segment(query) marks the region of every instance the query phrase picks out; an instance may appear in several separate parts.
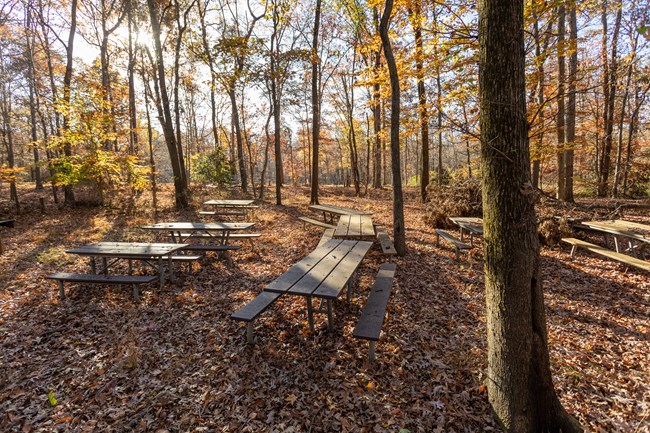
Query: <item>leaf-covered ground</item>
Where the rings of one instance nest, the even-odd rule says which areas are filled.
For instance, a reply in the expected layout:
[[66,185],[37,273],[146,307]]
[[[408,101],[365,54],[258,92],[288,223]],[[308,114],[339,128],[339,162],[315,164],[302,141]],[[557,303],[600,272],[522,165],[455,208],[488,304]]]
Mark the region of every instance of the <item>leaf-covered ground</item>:
[[[335,333],[327,333],[325,317],[318,317],[315,333],[309,333],[304,302],[297,298],[282,299],[256,322],[257,346],[247,347],[243,324],[229,320],[229,315],[255,296],[268,283],[315,247],[322,231],[314,227],[304,229],[297,216],[309,214],[307,189],[286,190],[285,206],[266,204],[252,217],[262,238],[234,253],[235,269],[211,257],[197,265],[192,276],[182,271],[178,282],[155,292],[145,288],[141,304],[135,303],[128,288],[69,286],[67,301],[59,301],[55,284],[43,277],[54,271],[88,272],[88,262],[64,252],[69,247],[104,240],[153,240],[137,226],[154,221],[147,196],[133,206],[65,208],[49,205],[43,215],[38,209],[38,194],[22,190],[25,212],[17,218],[16,228],[1,233],[6,252],[0,258],[0,431],[87,432],[400,432],[463,432],[500,431],[489,409],[484,389],[486,352],[481,243],[458,263],[447,244],[436,247],[432,228],[427,226],[415,190],[407,193],[406,212],[409,255],[401,259],[375,366],[367,363],[367,343],[350,336],[380,263],[386,261],[377,247],[373,248],[359,269],[358,294],[350,305],[338,300],[335,306]],[[556,387],[564,405],[590,431],[650,432],[650,276],[584,253],[571,261],[566,247],[542,250],[552,365]],[[320,201],[374,211],[373,221],[391,227],[390,191],[370,191],[369,197],[353,198],[349,190],[325,188]],[[201,201],[226,195],[216,192],[197,194],[193,210],[179,214],[171,209],[170,189],[165,188],[159,221],[197,220]],[[4,198],[0,208],[11,206]]]

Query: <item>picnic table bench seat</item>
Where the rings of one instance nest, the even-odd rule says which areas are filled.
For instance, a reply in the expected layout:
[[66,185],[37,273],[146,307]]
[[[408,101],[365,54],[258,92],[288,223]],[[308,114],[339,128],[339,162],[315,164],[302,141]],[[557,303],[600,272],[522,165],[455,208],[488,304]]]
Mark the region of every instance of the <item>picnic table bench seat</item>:
[[59,287],[59,291],[61,298],[65,298],[64,286],[64,282],[81,283],[108,284],[117,284],[115,285],[130,284],[133,286],[133,296],[138,301],[140,300],[138,288],[138,285],[150,283],[157,280],[158,276],[143,276],[121,275],[87,274],[56,272],[56,273],[46,276],[47,279],[57,280]]
[[247,212],[235,211],[201,211],[200,210],[199,215],[214,216],[245,216]]
[[282,293],[263,291],[255,298],[239,310],[231,315],[231,319],[247,322],[247,329],[246,333],[247,337],[247,343],[253,345],[255,341],[253,330],[253,324],[255,319],[262,313],[282,295]]
[[571,257],[574,258],[578,248],[582,248],[597,254],[620,262],[627,265],[650,272],[650,262],[640,259],[621,253],[575,238],[562,238],[562,241],[572,245]]
[[328,229],[335,229],[336,227],[337,226],[327,223],[323,222],[307,217],[299,217],[299,219],[303,221],[303,227],[305,222],[311,224]]
[[375,226],[375,229],[377,234],[377,238],[379,241],[383,254],[391,256],[397,254],[393,241],[388,233],[385,228],[381,227]]
[[372,287],[364,308],[357,324],[353,332],[353,337],[361,339],[369,340],[369,361],[374,363],[376,343],[379,339],[387,307],[388,301],[392,288],[394,276],[397,266],[393,263],[384,263],[381,266],[375,281]]
[[471,246],[463,242],[449,233],[441,229],[435,229],[436,237],[436,245],[438,248],[440,239],[441,238],[449,242],[454,246],[455,250],[455,256],[456,260],[459,260],[459,255],[461,250],[467,250],[472,248]]
[[323,231],[323,234],[317,246],[318,247],[319,247],[323,244],[329,240],[333,238],[334,232],[335,229],[331,228],[328,228]]
[[[215,235],[204,233],[198,233],[180,233],[180,238],[192,238],[215,239],[220,239],[224,237],[223,235]],[[231,233],[226,237],[231,240],[248,239],[255,239],[261,237],[261,233]],[[178,234],[174,235],[168,234],[169,237],[178,236]]]

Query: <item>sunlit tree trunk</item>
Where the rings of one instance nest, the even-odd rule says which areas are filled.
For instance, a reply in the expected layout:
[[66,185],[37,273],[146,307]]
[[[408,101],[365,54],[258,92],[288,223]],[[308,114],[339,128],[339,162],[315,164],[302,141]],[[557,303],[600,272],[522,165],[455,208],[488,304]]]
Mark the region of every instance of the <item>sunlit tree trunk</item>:
[[310,204],[319,204],[318,196],[319,188],[319,150],[320,118],[319,75],[318,71],[320,63],[318,48],[318,42],[321,13],[321,0],[316,0],[312,47],[311,59],[312,67],[311,98],[312,102],[312,170],[311,187]]
[[479,0],[479,83],[484,241],[488,359],[487,384],[489,401],[505,431],[511,433],[558,432],[569,433],[582,431],[579,425],[564,410],[553,388],[544,308],[538,239],[534,206],[534,190],[531,184],[527,118],[526,113],[524,32],[523,26],[524,8],[523,1]]
[[557,107],[556,123],[557,141],[556,153],[557,161],[557,198],[561,200],[565,200],[565,160],[564,156],[565,150],[565,118],[566,114],[564,101],[565,97],[565,83],[566,79],[565,66],[565,8],[564,4],[560,4],[557,10],[558,16],[558,38],[557,42],[558,72],[558,84]]
[[[72,78],[73,66],[73,52],[74,40],[76,32],[77,18],[77,0],[72,0],[71,7],[70,27],[66,49],[66,65],[63,84],[63,98],[65,106],[69,108],[71,99],[71,91],[70,87]],[[75,200],[73,189],[71,185],[64,186],[64,200],[66,204],[73,204]],[[67,131],[70,123],[70,118],[66,111],[63,115],[63,122],[62,126],[63,130]],[[70,143],[64,143],[64,155],[69,158],[73,155]]]
[[430,182],[429,169],[429,115],[427,103],[427,98],[424,81],[425,77],[424,72],[424,56],[422,30],[422,16],[420,3],[416,1],[414,6],[414,10],[411,11],[410,16],[413,27],[415,39],[415,65],[417,82],[418,108],[422,146],[421,171],[420,176],[421,180],[420,185],[420,195],[423,202],[427,201],[427,188]]
[[393,188],[393,224],[394,244],[398,254],[401,256],[405,255],[407,251],[406,245],[403,198],[400,163],[400,86],[398,72],[388,33],[389,22],[391,17],[393,5],[393,0],[386,0],[385,7],[380,22],[380,35],[382,43],[382,47],[389,71],[391,91],[391,111],[390,124],[391,128],[390,137],[391,163]]

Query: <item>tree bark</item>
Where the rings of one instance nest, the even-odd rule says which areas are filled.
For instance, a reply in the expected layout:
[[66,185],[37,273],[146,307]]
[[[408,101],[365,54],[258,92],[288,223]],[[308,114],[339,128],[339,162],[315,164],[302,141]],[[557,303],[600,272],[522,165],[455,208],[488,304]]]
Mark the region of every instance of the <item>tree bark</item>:
[[321,8],[321,0],[316,0],[314,24],[312,43],[312,51],[311,55],[312,71],[311,93],[312,103],[312,170],[310,204],[318,204],[319,180],[319,163],[318,165],[319,157],[320,113],[320,100],[319,95],[318,70],[320,62],[318,50],[318,40],[320,24]]
[[565,118],[566,114],[564,101],[565,95],[565,83],[566,79],[565,66],[565,19],[566,11],[563,3],[558,6],[558,38],[557,42],[558,72],[558,84],[557,107],[556,123],[557,143],[556,151],[557,163],[557,198],[564,201],[566,199],[565,194],[565,161],[564,157],[565,147]]
[[484,243],[488,353],[488,397],[497,417],[507,432],[581,432],[581,428],[563,409],[553,387],[549,358],[538,240],[530,168],[525,86],[525,63],[523,17],[523,1],[479,0],[479,86],[484,226]]
[[393,188],[393,231],[395,248],[399,256],[404,256],[407,251],[406,245],[404,211],[402,184],[401,178],[400,157],[400,88],[398,72],[389,37],[388,32],[389,21],[391,17],[393,5],[393,0],[386,0],[385,7],[380,22],[379,31],[382,43],[383,50],[389,71],[391,91],[390,143],[391,157],[391,164]]
[[574,202],[574,189],[573,185],[574,175],[574,156],[576,128],[576,96],[578,59],[577,46],[578,39],[577,26],[576,0],[571,0],[569,4],[569,54],[568,89],[566,113],[566,135],[564,155],[565,169],[565,177],[564,200],[568,202]]
[[[73,69],[73,48],[76,31],[77,17],[77,4],[78,0],[72,0],[71,5],[71,15],[70,28],[67,45],[66,46],[66,65],[63,84],[64,103],[66,107],[70,107],[71,95],[70,88]],[[74,204],[75,200],[73,189],[71,185],[66,185],[64,188],[64,202],[67,204]],[[64,155],[68,158],[72,156],[72,151],[70,143],[65,143],[64,148]],[[63,114],[63,130],[67,130],[69,127],[69,114]]]
[[419,2],[415,2],[415,8],[411,14],[411,18],[414,31],[415,41],[415,63],[417,82],[418,104],[422,149],[420,193],[422,202],[427,202],[427,188],[430,182],[429,169],[429,116],[427,104],[427,97],[424,82],[424,57],[422,33],[422,19],[421,6]]

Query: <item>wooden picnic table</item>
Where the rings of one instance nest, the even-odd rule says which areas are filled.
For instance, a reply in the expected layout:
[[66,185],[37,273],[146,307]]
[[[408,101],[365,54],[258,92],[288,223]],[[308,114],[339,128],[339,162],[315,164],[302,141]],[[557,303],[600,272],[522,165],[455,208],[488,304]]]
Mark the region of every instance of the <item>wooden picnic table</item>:
[[340,206],[330,205],[310,205],[308,209],[318,212],[322,212],[324,221],[328,223],[328,215],[329,217],[329,221],[332,222],[335,215],[371,215],[372,213],[344,207]]
[[365,237],[375,237],[375,231],[371,217],[368,215],[341,215],[333,234],[333,238],[354,239],[361,239]]
[[643,252],[650,243],[650,226],[644,224],[620,220],[605,220],[601,221],[583,221],[579,226],[585,228],[604,234],[606,245],[608,235],[612,235],[614,242],[616,252],[621,252],[621,247],[618,239],[622,237],[628,240],[628,250],[632,250],[635,254],[639,251]]
[[141,226],[144,230],[165,231],[170,233],[174,242],[184,242],[195,234],[203,234],[217,241],[221,245],[227,245],[229,237],[231,232],[245,230],[256,224],[252,222],[219,222],[207,223],[185,222],[167,222]]
[[172,261],[172,257],[188,245],[179,243],[146,243],[124,242],[99,242],[101,243],[86,245],[65,251],[68,253],[90,258],[90,262],[92,274],[97,274],[96,258],[101,258],[103,266],[99,273],[108,274],[109,268],[119,260],[129,260],[129,270],[131,272],[132,260],[138,260],[158,270],[161,287],[165,281],[165,267],[166,267],[171,283],[174,279]]
[[472,217],[449,217],[449,220],[455,224],[460,227],[460,239],[462,243],[465,231],[469,232],[470,236],[470,243],[473,247],[473,234],[479,235],[483,235],[483,222],[482,218]]
[[204,202],[204,205],[209,205],[219,207],[241,207],[252,206],[255,200],[234,200],[218,199],[214,199]]
[[[372,245],[373,242],[331,239],[324,243],[303,259],[295,264],[279,277],[267,286],[263,291],[289,295],[302,296],[306,298],[308,318],[310,329],[314,330],[313,313],[327,313],[329,330],[333,329],[332,314],[333,307],[332,301],[340,296],[345,288],[348,287],[347,295],[350,300],[351,278]],[[318,309],[313,308],[313,298],[321,298],[321,304]],[[326,309],[322,308],[323,299],[326,303]]]

